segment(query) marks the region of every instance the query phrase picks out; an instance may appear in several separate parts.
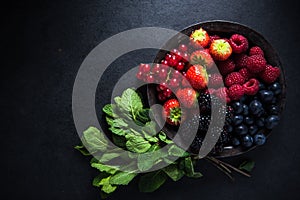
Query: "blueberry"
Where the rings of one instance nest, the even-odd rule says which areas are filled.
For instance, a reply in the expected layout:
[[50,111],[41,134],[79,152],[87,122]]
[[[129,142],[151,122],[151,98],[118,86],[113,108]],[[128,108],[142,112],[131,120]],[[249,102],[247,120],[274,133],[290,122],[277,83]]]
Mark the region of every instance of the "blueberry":
[[249,114],[249,110],[248,106],[244,104],[243,107],[243,114],[244,116]]
[[266,138],[264,134],[262,133],[257,133],[254,137],[254,143],[257,145],[262,145],[266,142]]
[[232,103],[232,107],[237,115],[238,114],[239,114],[243,112],[243,104],[241,102],[237,101]]
[[274,93],[272,91],[266,90],[262,90],[260,91],[259,92],[259,96],[260,100],[262,100],[264,102],[268,102],[272,101],[273,97],[274,97]]
[[263,83],[259,83],[259,90],[267,89],[266,88],[266,87]]
[[265,119],[263,118],[258,118],[256,121],[256,125],[259,127],[263,127],[265,123]]
[[242,124],[238,126],[235,128],[235,133],[239,135],[244,135],[248,133],[248,129],[246,125]]
[[269,103],[276,104],[277,102],[277,98],[275,97],[273,97],[272,101]]
[[276,115],[272,115],[268,117],[265,119],[265,125],[267,129],[273,129],[277,124],[278,126],[279,121],[279,117]]
[[270,114],[274,114],[275,115],[279,113],[279,107],[276,105],[271,105],[268,109],[268,110]]
[[251,147],[253,144],[253,139],[250,135],[246,135],[242,137],[242,145],[247,148]]
[[275,95],[279,95],[281,92],[281,86],[279,82],[277,82],[273,83],[273,84],[269,86],[269,89],[274,92]]
[[233,118],[233,123],[235,126],[241,124],[243,121],[243,116],[241,115],[235,115]]
[[247,115],[244,119],[244,123],[248,125],[250,125],[254,123],[254,119],[252,117],[248,116]]
[[231,133],[233,131],[233,127],[229,124],[225,124],[224,129],[229,133]]
[[253,100],[249,105],[250,112],[254,115],[257,115],[263,111],[263,108],[261,102],[257,100]]
[[248,127],[248,132],[251,136],[252,135],[256,134],[258,130],[258,126],[256,125],[252,125]]
[[245,101],[246,103],[247,98],[246,94],[245,96],[244,94],[240,100],[240,102],[244,103]]
[[240,144],[240,140],[237,138],[233,138],[232,141],[232,145],[235,146],[239,146]]

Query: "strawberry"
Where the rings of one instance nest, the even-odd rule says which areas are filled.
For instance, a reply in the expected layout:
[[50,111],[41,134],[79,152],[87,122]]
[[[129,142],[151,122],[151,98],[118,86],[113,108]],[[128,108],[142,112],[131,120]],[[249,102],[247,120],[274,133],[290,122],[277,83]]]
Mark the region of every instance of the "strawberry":
[[224,76],[225,76],[230,73],[234,71],[235,69],[235,64],[232,59],[228,58],[230,59],[226,59],[228,60],[218,62],[217,67],[218,65],[219,72]]
[[231,100],[239,100],[244,94],[244,90],[243,86],[239,85],[240,84],[235,84],[231,86],[230,86],[228,90],[228,95]]
[[253,78],[251,79],[247,82],[244,84],[243,85],[244,91],[246,95],[254,95],[258,92],[259,88],[259,81]]
[[181,112],[180,105],[178,101],[179,100],[174,99],[170,99],[164,103],[162,113],[163,117],[165,118],[167,123],[171,125],[175,125],[175,126],[179,125],[181,118]]
[[209,44],[210,40],[210,38],[208,34],[204,29],[200,28],[201,29],[198,29],[194,31],[193,32],[190,36],[190,40],[193,47],[194,45],[194,47],[199,49],[200,48],[204,48]]
[[225,79],[225,85],[229,87],[232,85],[236,84],[240,84],[240,85],[244,83],[245,82],[245,78],[238,72],[233,72],[229,74],[228,74],[226,78]]
[[209,87],[216,88],[218,88],[223,85],[223,80],[222,76],[218,73],[214,73],[216,74],[211,74],[209,78]]
[[187,108],[191,108],[195,105],[197,98],[197,94],[195,90],[191,88],[185,88],[181,89],[178,89],[176,93],[176,95],[179,100],[182,104],[184,106]]
[[207,85],[208,81],[208,77],[206,69],[203,66],[199,65],[192,65],[188,70],[186,73],[186,77],[190,83],[192,87],[196,90],[204,89]]
[[224,39],[215,39],[217,40],[213,40],[211,44],[209,49],[210,51],[210,53],[215,60],[219,60],[222,61],[228,59],[228,58],[232,53],[232,49],[229,43],[229,42]]
[[265,70],[259,74],[260,77],[264,82],[269,84],[275,82],[275,80],[279,77],[280,73],[280,69],[278,67],[274,67],[270,65],[267,65],[265,68]]
[[193,65],[198,64],[203,66],[207,68],[208,69],[212,68],[212,67],[214,63],[214,62],[211,56],[207,51],[203,50],[198,50],[194,52],[193,52],[190,57],[190,63]]

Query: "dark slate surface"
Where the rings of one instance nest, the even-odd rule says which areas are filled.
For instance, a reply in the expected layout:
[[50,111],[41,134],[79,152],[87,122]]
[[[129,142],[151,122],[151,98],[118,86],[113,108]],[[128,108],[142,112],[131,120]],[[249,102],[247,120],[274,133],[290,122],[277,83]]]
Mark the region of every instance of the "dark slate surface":
[[[205,162],[200,162],[199,167],[206,176],[198,180],[184,179],[177,183],[169,182],[155,193],[149,194],[139,193],[134,181],[129,187],[120,188],[110,199],[203,199],[207,200],[212,199],[291,199],[300,191],[300,165],[299,158],[300,144],[298,106],[300,76],[298,57],[300,42],[298,25],[299,11],[299,2],[295,1],[206,1],[155,1],[141,2],[136,0],[123,2],[115,0],[89,1],[62,1],[24,2],[15,2],[4,6],[2,29],[1,46],[5,51],[1,68],[1,132],[2,137],[1,146],[2,157],[1,168],[1,194],[8,199],[100,199],[97,189],[91,187],[91,181],[97,172],[89,167],[88,160],[75,151],[72,147],[80,142],[72,119],[71,98],[73,84],[78,69],[85,56],[100,42],[117,33],[133,28],[149,26],[157,26],[179,30],[196,22],[213,19],[231,20],[248,25],[263,34],[277,49],[286,72],[288,89],[286,109],[280,125],[273,133],[266,145],[238,158],[227,160],[234,163],[244,158],[252,158],[257,162],[251,179],[236,175],[236,182],[231,182],[219,171]],[[100,107],[108,101],[111,90],[110,86],[127,70],[139,62],[150,62],[156,51],[147,50],[134,52],[118,59],[107,72],[107,77],[101,80],[98,96]]]

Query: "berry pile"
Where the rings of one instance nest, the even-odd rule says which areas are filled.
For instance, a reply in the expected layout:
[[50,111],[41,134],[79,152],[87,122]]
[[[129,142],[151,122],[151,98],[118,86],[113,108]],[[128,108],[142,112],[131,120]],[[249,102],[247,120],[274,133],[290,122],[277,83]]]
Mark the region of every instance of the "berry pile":
[[[279,123],[279,101],[282,89],[279,82],[280,68],[270,65],[265,57],[265,53],[259,46],[251,45],[247,38],[239,34],[233,34],[228,38],[217,35],[210,35],[205,29],[201,28],[192,32],[189,38],[189,42],[180,44],[174,49],[166,54],[159,64],[155,64],[152,66],[148,64],[140,64],[137,78],[148,83],[160,83],[156,85],[157,96],[158,100],[165,106],[162,114],[168,124],[174,126],[182,126],[184,133],[188,134],[193,127],[198,126],[198,130],[197,135],[190,147],[191,152],[197,152],[201,146],[211,121],[211,102],[220,107],[219,111],[221,115],[226,116],[225,120],[225,124],[223,128],[212,127],[213,132],[217,132],[221,133],[217,143],[211,153],[221,153],[225,147],[236,147],[249,148],[255,145],[261,145],[265,143],[266,139],[264,131],[268,129],[272,129]],[[187,114],[191,117],[184,116],[180,109],[183,107],[191,110]],[[194,114],[193,109],[198,102],[200,114]],[[227,106],[224,110],[225,101]]]

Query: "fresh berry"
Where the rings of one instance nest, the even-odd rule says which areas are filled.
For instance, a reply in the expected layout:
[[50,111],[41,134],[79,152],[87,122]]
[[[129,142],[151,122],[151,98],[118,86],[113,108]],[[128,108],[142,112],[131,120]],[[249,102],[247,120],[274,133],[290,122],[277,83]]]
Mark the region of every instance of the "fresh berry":
[[178,63],[179,61],[176,55],[171,55],[171,57],[168,61],[169,65],[173,67],[175,67]]
[[247,148],[251,147],[253,144],[253,138],[249,135],[244,135],[246,136],[242,137],[242,145]]
[[198,136],[197,135],[190,146],[190,148],[191,152],[199,154],[198,153],[202,145],[202,140],[204,140],[200,137]]
[[178,101],[179,100],[174,99],[170,99],[164,103],[163,108],[162,114],[164,118],[165,118],[167,123],[171,125],[179,125],[181,118],[181,112],[180,105]]
[[217,35],[213,35],[211,36],[210,37],[210,41],[208,45],[209,47],[211,43],[211,42],[217,39],[220,39],[221,37]]
[[242,53],[240,54],[236,54],[234,55],[234,59],[236,66],[237,69],[240,69],[248,66],[248,56],[246,54]]
[[185,63],[183,62],[178,62],[178,63],[175,68],[179,71],[182,71],[184,69],[185,65]]
[[162,93],[164,92],[160,92],[159,91],[158,96],[159,101],[163,102],[168,98]]
[[240,140],[237,138],[233,138],[232,141],[231,141],[233,146],[239,146],[240,144]]
[[198,99],[199,109],[201,114],[204,113],[204,114],[208,114],[210,112],[210,108],[211,98],[210,93],[206,93],[202,92],[200,93],[199,94]]
[[192,65],[188,70],[186,73],[186,77],[190,83],[192,87],[196,90],[204,89],[207,86],[208,82],[208,76],[206,70],[203,66],[199,65]]
[[139,71],[136,75],[136,78],[140,80],[144,79],[143,78],[143,74],[144,76],[143,72]]
[[228,87],[233,86],[231,85],[237,84],[241,85],[245,82],[245,78],[238,72],[233,72],[229,74],[228,74],[225,79],[225,85]]
[[254,77],[253,73],[251,73],[246,67],[241,69],[240,68],[239,72],[245,79],[245,81],[247,81],[252,78]]
[[234,110],[235,114],[241,114],[243,111],[243,104],[241,102],[237,101],[236,101],[231,104],[231,105]]
[[270,84],[276,81],[277,77],[278,78],[280,74],[280,69],[277,67],[272,67],[271,65],[267,65],[265,68],[265,70],[261,73],[260,74],[260,78],[266,83]]
[[181,105],[186,106],[184,107],[190,108],[194,106],[197,100],[197,95],[195,90],[191,88],[183,88],[185,89],[181,89],[177,90],[176,95],[177,97],[181,103]]
[[208,34],[204,29],[200,28],[200,29],[194,31],[190,36],[190,40],[192,45],[196,48],[204,48],[209,44],[210,40],[210,38]]
[[140,71],[144,73],[149,73],[151,69],[151,68],[150,64],[142,64],[144,63],[140,64],[139,68],[139,72]]
[[148,75],[146,79],[146,82],[149,83],[153,83],[155,79],[153,75]]
[[262,145],[266,142],[266,138],[264,134],[262,133],[257,133],[254,137],[254,143],[257,145]]
[[251,47],[249,51],[249,56],[255,55],[259,55],[264,56],[264,52],[263,51],[260,47],[256,46],[252,47]]
[[230,103],[231,100],[228,95],[228,89],[225,87],[220,87],[219,89],[215,90],[213,94],[220,99],[226,102],[226,103]]
[[243,115],[235,115],[233,118],[233,125],[236,125],[234,126],[241,124],[242,123],[244,118],[243,119]]
[[249,114],[249,108],[245,103],[243,106],[243,115],[246,116]]
[[180,50],[178,51],[185,52],[188,50],[188,46],[184,44],[180,44],[178,48]]
[[258,130],[258,126],[256,125],[250,125],[248,128],[248,133],[251,135],[257,134],[256,133]]
[[271,102],[274,96],[274,93],[272,91],[266,90],[260,90],[258,94],[261,101],[266,102]]
[[216,74],[211,74],[209,78],[209,87],[216,88],[218,88],[222,86],[223,84],[223,80],[222,76],[218,73],[214,73]]
[[248,129],[246,125],[242,124],[238,126],[235,128],[235,133],[238,135],[244,135],[248,133]]
[[233,100],[239,100],[244,94],[244,90],[243,86],[242,86],[238,84],[233,84],[235,85],[230,86],[228,90],[228,94],[230,99]]
[[247,115],[244,119],[244,123],[248,125],[252,125],[254,123],[254,119],[252,117],[248,116]]
[[246,38],[243,36],[238,34],[234,34],[230,37],[229,42],[232,48],[232,51],[235,53],[241,53],[247,51],[249,45],[248,42],[247,38]]
[[218,65],[219,72],[224,76],[225,76],[230,73],[234,71],[235,69],[235,64],[232,59],[228,58],[230,59],[226,59],[228,60],[218,62],[217,67]]
[[257,120],[256,118],[255,124],[259,127],[263,127],[265,123],[265,119],[263,118],[258,118]]
[[224,39],[219,39],[212,41],[212,42],[209,49],[210,53],[215,60],[223,61],[229,58],[229,57],[232,53],[232,49],[229,43]]
[[268,110],[270,114],[275,115],[279,114],[280,109],[279,108],[277,105],[272,105],[270,106],[269,106]]
[[211,117],[208,115],[200,115],[199,120],[199,131],[206,132],[207,132],[208,129],[210,124]]
[[248,57],[248,63],[247,67],[250,72],[254,73],[258,73],[264,71],[266,67],[267,62],[266,61],[264,57],[260,55],[253,55]]
[[161,64],[167,66],[169,66],[169,64],[167,60],[161,60]]
[[271,85],[269,87],[270,90],[274,92],[273,93],[276,95],[279,95],[281,92],[281,86],[279,82],[276,82]]
[[176,78],[172,78],[169,82],[169,86],[174,89],[175,88],[177,88],[179,86],[180,82],[180,80]]
[[193,65],[198,64],[203,66],[207,68],[208,69],[209,69],[213,66],[214,62],[210,54],[207,52],[203,50],[198,50],[194,52],[190,55],[190,63]]
[[254,115],[256,115],[256,116],[263,112],[263,110],[264,112],[263,107],[260,101],[256,100],[253,100],[249,105],[250,112]]
[[278,125],[279,121],[279,117],[276,115],[272,115],[268,117],[265,119],[265,127],[268,129],[272,129],[276,126]]
[[161,68],[159,73],[157,75],[159,79],[159,80],[163,81],[166,80],[167,74],[168,76],[168,71],[166,70],[167,69]]
[[163,91],[163,95],[167,98],[171,97],[172,93],[172,91],[168,88]]
[[173,72],[172,70],[171,76],[172,78],[176,78],[180,79],[182,75],[178,70],[174,70]]
[[253,78],[251,79],[247,82],[244,84],[243,85],[244,91],[246,95],[255,95],[259,90],[259,81]]
[[182,61],[184,62],[188,62],[189,61],[189,57],[190,57],[188,53],[186,52],[182,54]]

